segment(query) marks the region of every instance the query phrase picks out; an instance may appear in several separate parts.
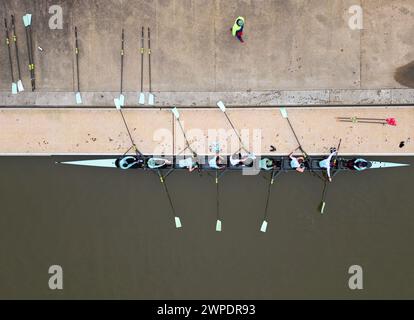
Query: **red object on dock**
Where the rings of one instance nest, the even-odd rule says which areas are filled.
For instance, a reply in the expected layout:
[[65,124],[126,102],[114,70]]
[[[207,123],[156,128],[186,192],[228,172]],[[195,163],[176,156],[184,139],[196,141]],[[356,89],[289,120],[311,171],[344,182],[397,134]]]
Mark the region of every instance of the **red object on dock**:
[[386,120],[387,124],[393,126],[397,126],[396,119],[394,118],[387,118]]

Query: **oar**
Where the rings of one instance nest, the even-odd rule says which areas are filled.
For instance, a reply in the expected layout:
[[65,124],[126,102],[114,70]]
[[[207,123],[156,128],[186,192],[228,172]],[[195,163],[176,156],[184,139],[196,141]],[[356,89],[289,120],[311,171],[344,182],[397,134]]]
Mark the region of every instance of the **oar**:
[[122,117],[123,121],[124,124],[130,139],[131,143],[134,148],[136,152],[137,156],[143,156],[143,153],[139,151],[134,141],[131,133],[128,126],[122,111],[122,107],[124,107],[124,102],[125,98],[123,94],[123,80],[124,58],[124,29],[122,29],[121,40],[121,49],[120,53],[121,57],[121,65],[120,86],[120,94],[119,98],[115,98],[114,101],[116,109],[119,110]]
[[32,91],[35,91],[36,86],[35,85],[35,69],[34,56],[32,38],[32,30],[31,26],[32,20],[32,14],[26,14],[23,18],[26,34],[26,38],[28,51],[29,61],[29,68],[31,80],[31,83]]
[[338,122],[342,122],[355,123],[363,123],[380,124],[387,124],[387,122],[385,121],[374,121],[376,120],[368,121],[368,120],[366,121],[362,120],[364,121],[356,120],[358,121],[348,120],[340,120],[342,119],[338,120]]
[[194,157],[197,157],[197,153],[192,149],[188,140],[185,132],[181,122],[180,119],[180,117],[178,109],[175,107],[172,109],[171,110],[172,112],[177,121],[182,132],[185,140],[186,142],[186,147],[192,152]]
[[122,29],[121,42],[121,85],[119,99],[119,103],[121,106],[122,107],[124,106],[125,98],[124,93],[123,95],[124,76],[124,46],[125,40],[124,33],[124,29]]
[[144,44],[144,28],[142,25],[141,36],[141,47],[140,51],[141,57],[141,91],[139,95],[139,104],[144,105],[145,103],[145,95],[143,91],[143,76],[144,58],[144,51],[145,53]]
[[220,218],[219,209],[219,185],[218,181],[219,179],[218,175],[218,171],[216,168],[216,218],[217,216],[216,225],[216,230],[217,232],[221,232],[222,230],[222,222]]
[[155,99],[153,94],[152,93],[152,88],[151,69],[151,48],[150,33],[150,29],[148,26],[148,61],[149,67],[148,65],[149,71],[149,87],[148,104],[150,105],[154,105],[154,101]]
[[15,19],[14,15],[11,15],[11,20],[13,36],[13,40],[15,48],[15,50],[17,65],[18,75],[17,88],[19,92],[23,92],[24,91],[24,87],[22,81],[20,64],[19,53],[18,45],[17,40],[17,36],[15,23]]
[[79,65],[79,56],[78,37],[77,28],[75,25],[75,48],[76,64],[77,82],[77,91],[75,95],[76,103],[78,104],[82,104],[82,100],[80,90],[80,84]]
[[288,116],[288,113],[286,108],[279,108],[280,114],[281,112],[282,117],[286,119],[292,131],[297,142],[299,147],[298,148],[302,151],[303,155],[307,158],[309,157],[307,153],[306,153],[302,147],[302,145],[292,125]]
[[11,87],[12,93],[13,94],[17,94],[18,92],[18,88],[16,83],[14,79],[14,74],[12,58],[11,51],[11,47],[9,35],[9,30],[7,24],[7,20],[5,17],[4,21],[5,25],[6,39],[6,43],[8,50],[9,61],[10,67],[10,71],[12,83]]
[[265,208],[263,221],[261,226],[260,231],[264,233],[267,231],[267,227],[268,223],[267,221],[268,207],[269,202],[271,193],[271,189],[273,182],[274,170],[272,170],[271,177],[269,180],[268,188],[267,191],[267,195],[265,204]]
[[[326,200],[325,202],[326,196],[328,185],[328,180],[326,179],[324,183],[324,187],[323,191],[322,198],[320,205],[320,213],[323,215],[326,204]],[[340,139],[337,149],[336,148],[336,153],[334,161],[334,165],[336,166],[337,159],[339,151],[341,144],[342,139]]]
[[[30,44],[29,33],[29,26],[31,22],[31,15],[29,14],[27,14],[23,16],[23,21],[25,29],[26,41],[27,46],[28,58],[29,62],[28,67],[30,75],[31,81],[33,81],[32,68],[32,56]],[[33,83],[32,85],[32,92],[33,90]]]
[[218,100],[217,105],[219,108],[223,113],[226,117],[233,130],[238,138],[239,141],[241,146],[246,152],[250,154],[250,152],[244,145],[240,136],[235,128],[235,127],[229,117],[227,113],[226,112],[226,108],[223,102]]
[[175,225],[177,229],[182,227],[181,221],[179,217],[176,214],[174,206],[169,192],[168,188],[166,184],[165,179],[162,175],[159,169],[157,170],[160,180],[161,183],[164,187],[164,189],[168,199],[170,205],[171,211],[174,217]]
[[320,205],[320,213],[323,214],[324,212],[324,211],[326,204],[325,197],[326,199],[327,184],[328,186],[327,180],[326,182],[325,180],[324,185],[323,191],[322,198]]
[[265,208],[263,221],[261,226],[260,231],[264,233],[267,231],[268,221],[267,221],[270,196],[271,196],[271,190],[273,183],[274,185],[274,180],[278,175],[282,173],[282,171],[280,170],[276,172],[274,169],[271,172],[271,178],[270,176],[268,187],[266,200],[265,204]]

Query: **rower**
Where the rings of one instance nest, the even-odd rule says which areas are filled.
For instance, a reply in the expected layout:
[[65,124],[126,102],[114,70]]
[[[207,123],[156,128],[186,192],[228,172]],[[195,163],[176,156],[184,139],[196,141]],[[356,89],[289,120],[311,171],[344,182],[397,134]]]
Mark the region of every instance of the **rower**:
[[118,164],[119,168],[124,169],[136,168],[140,168],[143,167],[144,163],[144,159],[141,157],[128,156],[124,156],[118,160]]
[[319,163],[319,167],[323,168],[327,170],[327,175],[330,182],[332,181],[332,179],[330,173],[331,167],[331,163],[332,157],[336,155],[337,153],[337,152],[336,148],[331,148],[330,152],[331,152],[329,156],[325,159],[320,161]]
[[289,155],[290,160],[291,158],[290,165],[290,166],[300,173],[303,173],[305,169],[304,157],[301,156],[297,157],[293,156],[293,152],[295,151],[292,151]]
[[164,158],[155,158],[153,157],[149,159],[148,158],[147,165],[150,169],[159,169],[167,166],[172,164],[172,162],[171,161]]
[[198,163],[196,158],[193,156],[194,157],[183,158],[185,159],[180,159],[178,162],[179,167],[182,168],[188,168],[189,172],[191,172],[198,168],[199,168],[199,163]]
[[361,171],[368,169],[370,166],[368,161],[364,159],[358,158],[360,159],[355,159],[348,161],[347,166],[350,169]]
[[264,158],[259,161],[259,168],[268,171],[274,169],[278,166],[277,165],[274,161],[274,160],[268,158]]
[[253,162],[256,158],[257,157],[253,154],[248,154],[247,156],[243,157],[242,158],[241,153],[236,154],[238,155],[234,154],[230,157],[230,162],[232,166],[237,166],[235,167],[242,166],[251,167],[253,166]]
[[209,166],[214,169],[223,169],[227,166],[222,162],[224,162],[224,158],[217,153],[216,153],[214,157],[209,160]]

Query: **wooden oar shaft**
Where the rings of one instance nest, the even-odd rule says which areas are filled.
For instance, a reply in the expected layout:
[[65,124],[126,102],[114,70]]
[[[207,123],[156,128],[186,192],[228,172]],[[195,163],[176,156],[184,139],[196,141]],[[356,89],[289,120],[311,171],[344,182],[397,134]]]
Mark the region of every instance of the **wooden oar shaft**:
[[12,58],[11,50],[11,46],[10,41],[8,28],[7,24],[7,20],[5,17],[4,21],[5,25],[6,38],[6,42],[8,49],[8,53],[10,68],[12,83],[14,83],[14,74]]
[[176,217],[175,209],[173,203],[167,186],[164,177],[162,175],[160,170],[158,168],[157,170],[161,183],[163,186],[168,199],[173,217]]
[[75,47],[76,63],[77,81],[77,92],[80,92],[80,83],[79,66],[79,55],[78,38],[77,28],[75,25]]
[[140,49],[141,57],[141,92],[143,92],[143,75],[144,57],[144,28],[142,25],[141,36],[141,51]]
[[338,122],[342,122],[357,123],[363,123],[380,124],[387,124],[387,122],[385,121],[363,121],[355,120],[357,121],[349,120],[338,120]]
[[387,119],[381,118],[368,118],[352,117],[337,117],[337,119],[346,120],[354,120],[352,119],[359,120],[381,120],[385,121]]
[[226,112],[224,112],[225,115],[228,121],[237,137],[239,141],[241,146],[245,151],[250,153],[249,151],[244,145],[240,135],[239,134],[236,129]]
[[122,95],[123,91],[123,76],[124,58],[124,29],[122,29],[121,42],[121,53],[120,51],[121,57],[121,70],[120,87],[120,92]]
[[176,118],[178,123],[179,123],[179,126],[183,134],[184,138],[186,142],[187,148],[190,149],[191,152],[195,155],[197,155],[197,153],[192,149],[188,140],[186,134],[179,118]]
[[21,80],[21,71],[20,66],[19,53],[17,41],[17,36],[15,24],[15,20],[14,15],[11,15],[11,19],[13,35],[13,40],[15,47],[16,58],[17,64],[18,75],[18,79]]
[[148,26],[148,60],[149,78],[149,90],[150,94],[152,92],[152,88],[151,69],[151,48],[150,33],[150,29]]

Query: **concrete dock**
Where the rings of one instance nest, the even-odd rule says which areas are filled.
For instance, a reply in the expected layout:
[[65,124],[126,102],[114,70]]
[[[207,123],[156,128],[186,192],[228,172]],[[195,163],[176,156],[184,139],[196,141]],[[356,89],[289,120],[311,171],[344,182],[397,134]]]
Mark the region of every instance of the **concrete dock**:
[[[0,110],[0,124],[2,131],[0,138],[1,155],[106,154],[122,154],[132,145],[121,116],[116,109],[20,109],[8,108]],[[414,131],[414,109],[409,107],[379,108],[328,108],[287,108],[290,121],[303,147],[308,153],[317,154],[327,153],[330,147],[337,146],[339,139],[342,139],[341,154],[377,155],[414,155],[414,145],[412,135]],[[240,133],[244,144],[249,150],[257,154],[286,154],[299,147],[286,119],[282,117],[278,108],[233,108],[226,111],[233,124]],[[175,154],[182,153],[185,143],[183,134],[170,110],[138,109],[123,109],[124,115],[134,141],[141,152],[148,154]],[[180,108],[180,118],[188,139],[193,149],[200,154],[210,154],[209,146],[218,141],[222,147],[222,153],[234,153],[239,147],[239,142],[225,116],[218,108],[212,109]],[[397,126],[336,121],[338,116],[342,117],[387,118],[396,118]],[[268,151],[272,145],[277,149],[273,152]],[[404,146],[400,147],[400,142],[404,142]]]

